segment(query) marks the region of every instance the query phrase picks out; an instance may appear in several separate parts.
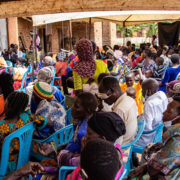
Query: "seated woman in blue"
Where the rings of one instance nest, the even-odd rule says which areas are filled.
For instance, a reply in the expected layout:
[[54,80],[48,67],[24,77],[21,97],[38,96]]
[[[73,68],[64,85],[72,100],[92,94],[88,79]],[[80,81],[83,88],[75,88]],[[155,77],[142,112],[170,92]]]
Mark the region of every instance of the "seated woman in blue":
[[165,73],[165,75],[163,79],[160,84],[159,89],[159,90],[165,92],[166,94],[166,84],[176,79],[177,76],[180,71],[180,66],[179,64],[180,58],[178,54],[173,54],[171,57],[171,62],[172,60],[173,67],[168,68]]
[[95,111],[97,107],[97,101],[96,97],[92,94],[88,92],[84,92],[78,95],[72,108],[72,116],[77,122],[78,123],[74,124],[74,135],[71,140],[68,144],[65,149],[60,152],[57,159],[58,159],[58,162],[59,166],[66,165],[79,165],[79,155],[81,151],[81,140],[85,135],[87,131],[87,122],[91,116],[92,116]]
[[[3,142],[6,136],[17,130],[32,121],[36,122],[37,128],[41,128],[47,125],[47,119],[39,116],[38,117],[36,116],[32,117],[29,111],[25,111],[26,108],[28,104],[28,95],[22,92],[12,92],[7,98],[5,104],[4,110],[5,116],[1,121],[0,119],[0,151],[2,148]],[[19,145],[19,139],[15,138],[16,139],[13,139],[10,146],[10,150],[6,150],[10,153],[8,166],[7,171],[8,174],[16,169],[16,163],[18,159]]]

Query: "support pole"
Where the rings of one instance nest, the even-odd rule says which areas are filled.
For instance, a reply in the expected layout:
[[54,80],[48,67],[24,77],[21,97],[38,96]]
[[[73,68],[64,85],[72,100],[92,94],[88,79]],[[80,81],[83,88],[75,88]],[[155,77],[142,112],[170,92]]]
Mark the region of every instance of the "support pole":
[[91,18],[89,18],[89,40],[91,40]]
[[35,41],[36,39],[36,28],[37,27],[33,26],[33,45],[32,43],[33,47],[33,56],[31,60],[32,66],[32,81],[34,81],[34,62],[36,58],[36,49],[35,51],[36,47]]
[[70,47],[70,51],[72,51],[72,23],[70,19],[69,22],[69,39]]
[[64,48],[64,31],[63,20],[62,23],[62,34],[63,46],[63,50]]
[[125,46],[125,41],[126,33],[125,20],[123,23],[123,46]]
[[85,22],[85,26],[86,30],[85,33],[86,31],[85,37],[87,40],[87,22]]

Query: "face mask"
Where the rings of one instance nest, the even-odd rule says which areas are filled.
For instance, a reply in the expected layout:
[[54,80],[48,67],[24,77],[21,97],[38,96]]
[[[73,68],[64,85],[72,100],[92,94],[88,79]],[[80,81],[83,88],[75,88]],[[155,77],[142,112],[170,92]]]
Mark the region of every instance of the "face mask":
[[172,122],[178,119],[180,116],[177,116],[177,117],[170,121],[163,122],[165,127],[168,128],[172,126]]
[[148,94],[148,90],[147,90],[144,97],[146,101],[148,98],[150,97],[146,94]]
[[97,95],[100,99],[104,100],[109,98],[111,96],[109,96],[105,93],[98,93]]

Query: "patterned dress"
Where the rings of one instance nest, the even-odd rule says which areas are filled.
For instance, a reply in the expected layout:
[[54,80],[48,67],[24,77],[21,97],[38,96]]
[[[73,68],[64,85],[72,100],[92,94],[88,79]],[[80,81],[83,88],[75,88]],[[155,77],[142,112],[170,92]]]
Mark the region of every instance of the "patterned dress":
[[[0,148],[2,149],[3,142],[6,136],[7,136],[13,132],[17,130],[27,124],[33,121],[36,123],[38,128],[42,128],[41,127],[46,125],[47,123],[47,119],[40,116],[35,116],[33,117],[30,113],[30,111],[23,112],[20,116],[19,120],[15,123],[7,123],[5,119],[0,120]],[[8,174],[16,169],[16,163],[18,159],[19,147],[19,140],[16,138],[12,140],[10,147],[10,153],[8,166],[7,171]]]

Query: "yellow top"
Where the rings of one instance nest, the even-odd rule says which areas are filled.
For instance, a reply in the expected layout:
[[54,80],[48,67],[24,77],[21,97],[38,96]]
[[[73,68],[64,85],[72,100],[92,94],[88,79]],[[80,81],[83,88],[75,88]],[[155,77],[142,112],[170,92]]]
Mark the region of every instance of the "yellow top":
[[[93,78],[94,78],[96,83],[98,84],[98,78],[101,73],[109,73],[107,66],[102,60],[96,60],[96,68]],[[82,90],[83,88],[83,84],[87,83],[88,79],[89,78],[84,78],[80,77],[78,73],[74,71],[73,70],[74,85],[74,90]]]
[[[136,99],[135,99],[138,109],[138,113],[139,115],[143,113],[143,109],[142,94],[142,88],[139,82],[138,83],[134,83],[132,87],[136,90]],[[124,83],[120,85],[122,91],[125,92],[126,92],[127,87],[126,83]]]

